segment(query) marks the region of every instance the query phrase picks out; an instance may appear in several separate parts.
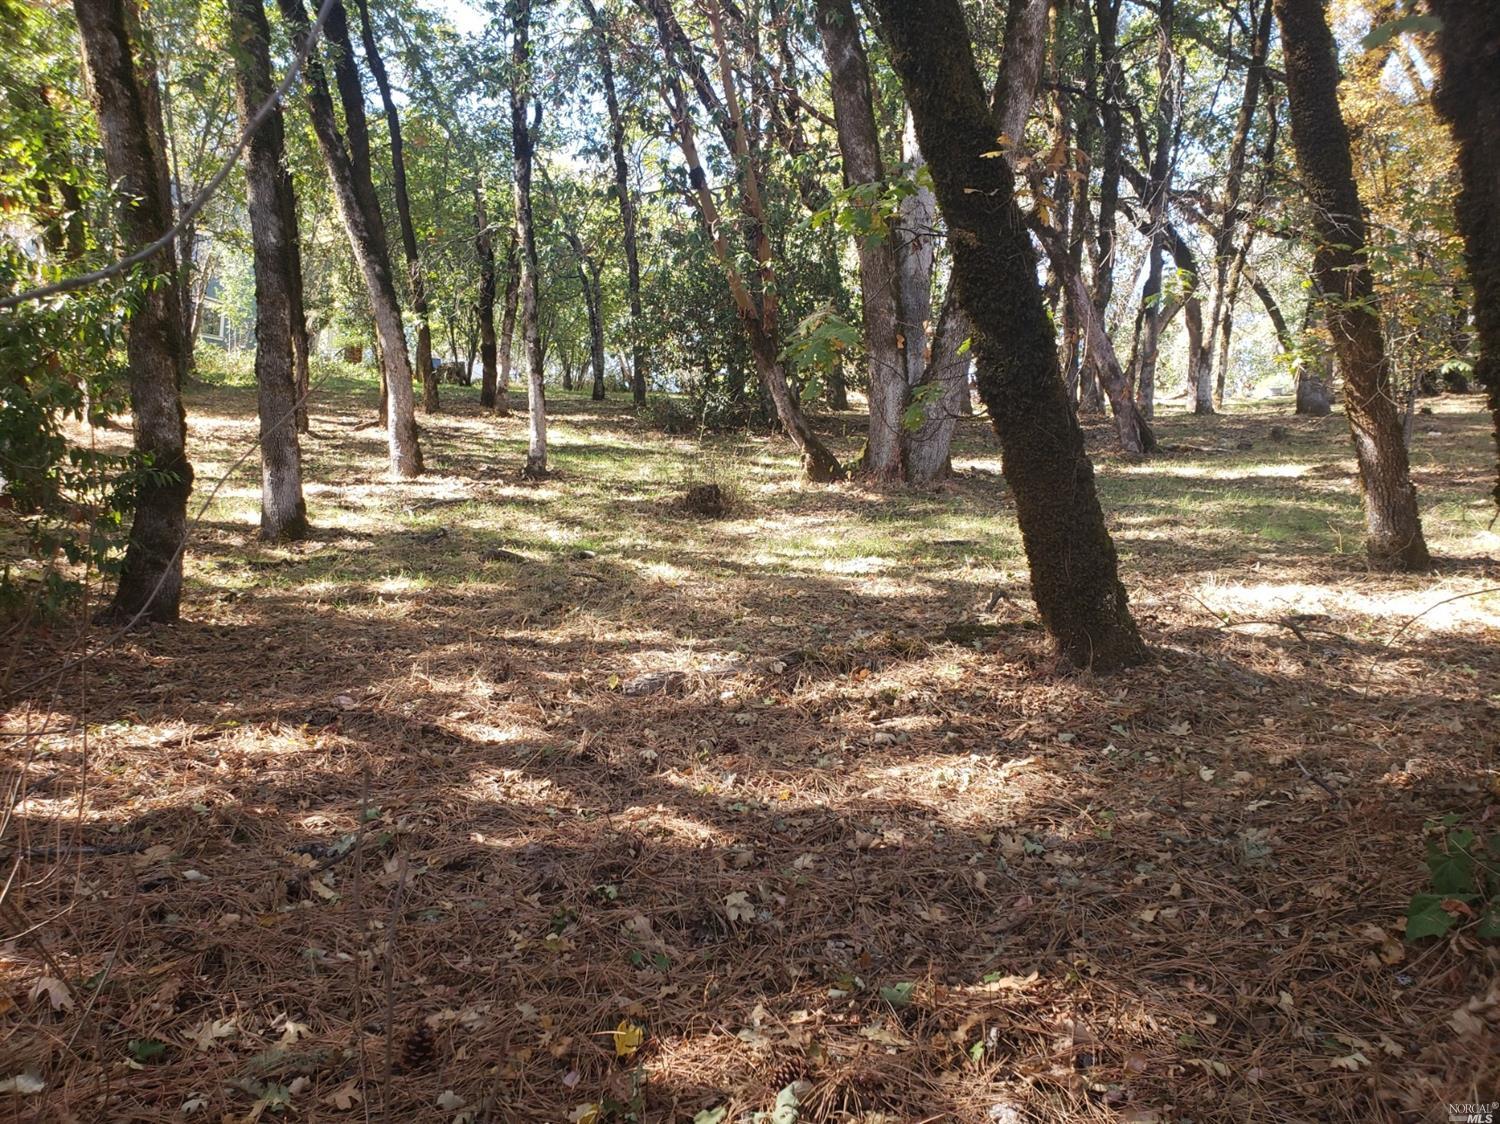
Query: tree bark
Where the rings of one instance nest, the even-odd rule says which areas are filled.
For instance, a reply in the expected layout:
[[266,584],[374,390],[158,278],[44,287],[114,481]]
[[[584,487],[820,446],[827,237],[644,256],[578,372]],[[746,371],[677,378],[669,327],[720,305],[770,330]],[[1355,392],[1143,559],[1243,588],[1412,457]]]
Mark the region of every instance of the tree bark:
[[990,412],[1001,444],[1004,474],[1012,492],[1031,571],[1033,593],[1044,625],[1068,662],[1105,671],[1142,662],[1148,656],[1129,611],[1126,593],[1118,578],[1116,554],[1099,505],[1092,468],[1059,371],[1054,334],[1038,287],[1035,256],[1015,198],[1009,162],[986,158],[998,129],[975,68],[969,35],[958,0],[934,0],[919,6],[896,0],[875,0],[891,44],[892,61],[911,104],[922,149],[928,161],[953,246],[954,279],[973,328],[980,392]]
[[[170,622],[179,619],[186,527],[186,506],[194,475],[185,450],[186,427],[180,389],[190,355],[183,333],[175,254],[170,244],[146,263],[155,280],[136,297],[127,316],[127,352],[135,450],[147,468],[136,488],[134,513],[121,575],[113,600],[102,616],[108,620]],[[119,226],[125,248],[132,250],[155,241],[173,224],[161,113],[153,62],[143,46],[133,0],[74,0],[92,103],[97,116],[106,170],[120,196]]]
[[[898,284],[897,246],[893,238],[859,237],[857,242],[860,276],[863,331],[868,361],[869,421],[863,471],[873,479],[888,481],[903,477],[903,420],[909,391],[907,358],[902,349],[903,318],[900,304],[907,287],[904,271]],[[817,21],[829,74],[845,187],[884,183],[885,176],[872,104],[870,76],[852,0],[818,0]]]
[[578,275],[584,299],[590,339],[590,360],[593,382],[590,400],[601,401],[606,400],[605,375],[605,347],[598,265],[585,250],[581,240],[575,232],[565,230],[564,235],[575,255]]
[[645,405],[649,378],[649,359],[643,336],[644,327],[635,199],[629,180],[626,152],[624,123],[617,94],[612,56],[608,38],[608,23],[592,0],[581,0],[592,26],[610,123],[616,194],[621,215],[623,242],[627,271],[627,292],[630,309],[630,344],[631,362],[630,381],[633,402],[637,407]]
[[[1148,214],[1148,269],[1141,305],[1143,333],[1137,382],[1137,401],[1145,418],[1154,417],[1155,377],[1160,337],[1163,327],[1163,257],[1166,247],[1165,231],[1167,200],[1172,175],[1174,150],[1179,133],[1177,105],[1180,85],[1173,72],[1177,69],[1172,50],[1174,0],[1161,0],[1158,23],[1157,90],[1155,114],[1156,132],[1144,204]],[[1142,159],[1146,157],[1143,144]]]
[[534,480],[547,474],[547,425],[544,380],[544,357],[538,325],[539,286],[537,249],[532,208],[533,153],[541,118],[540,102],[535,107],[535,123],[528,123],[531,61],[529,46],[531,0],[516,0],[513,6],[512,72],[510,93],[512,135],[515,170],[515,204],[517,233],[521,260],[520,281],[522,327],[528,362],[528,449],[523,475]]
[[1297,164],[1311,208],[1317,241],[1312,274],[1322,300],[1345,382],[1344,407],[1350,423],[1364,496],[1368,531],[1367,552],[1373,564],[1383,568],[1413,570],[1425,568],[1430,561],[1423,534],[1400,421],[1394,400],[1375,292],[1365,250],[1365,223],[1354,177],[1348,135],[1338,100],[1339,74],[1334,42],[1320,0],[1276,0],[1275,11],[1281,27],[1286,64],[1289,108]]
[[[969,386],[971,359],[963,345],[973,334],[968,318],[958,300],[958,286],[950,283],[931,338],[930,356],[916,381],[941,387],[934,404],[927,407],[921,424],[908,440],[908,480],[919,485],[932,483],[951,472],[951,443],[959,417],[972,414]],[[1050,0],[1009,0],[1001,65],[990,101],[999,133],[1013,149],[1024,150],[1024,128],[1036,96],[1045,55],[1045,35]],[[930,279],[928,285],[924,316],[930,316]]]
[[520,274],[519,247],[516,227],[511,225],[506,261],[507,277],[499,345],[499,374],[495,410],[498,416],[509,416],[509,387],[513,361],[514,335],[520,284]]
[[475,220],[477,229],[475,245],[480,268],[480,278],[476,306],[480,337],[480,357],[482,369],[480,404],[483,408],[496,408],[498,383],[497,352],[494,309],[496,296],[496,279],[493,240],[484,203],[482,182],[476,179],[474,191]]
[[[1465,256],[1474,292],[1474,310],[1478,341],[1478,360],[1475,366],[1475,379],[1486,391],[1494,422],[1497,453],[1500,449],[1500,6],[1478,0],[1428,0],[1434,12],[1444,21],[1437,38],[1442,73],[1435,97],[1438,110],[1449,123],[1457,144],[1461,186],[1455,212],[1465,243]],[[1500,505],[1500,477],[1498,473],[1492,496]]]
[[[347,139],[340,133],[324,69],[316,51],[310,54],[305,68],[306,100],[317,141],[327,167],[342,221],[370,301],[387,406],[385,410],[391,471],[397,478],[413,478],[422,474],[423,464],[415,420],[409,357],[384,227],[372,179],[362,90],[353,59],[346,16],[341,0],[336,0],[324,27],[343,106]],[[300,48],[311,31],[302,0],[277,0],[281,11],[293,30],[294,43]]]
[[[292,247],[297,231],[285,221],[296,213],[291,178],[285,160],[283,119],[279,105],[250,140],[245,161],[248,212],[251,224],[256,295],[256,371],[262,469],[260,536],[276,542],[304,538],[309,530],[302,484],[301,456],[296,427],[297,407],[295,336],[304,326],[294,319]],[[269,27],[261,0],[229,0],[228,6],[239,115],[245,126],[274,92],[269,59]]]
[[429,317],[425,277],[413,223],[405,170],[404,146],[399,114],[392,97],[389,79],[375,36],[367,0],[355,0],[361,19],[361,36],[367,63],[379,91],[389,134],[393,174],[392,185],[412,295],[412,308],[417,320],[417,333],[415,365],[424,388],[424,410],[432,413],[439,409],[438,379],[432,363],[431,329]]

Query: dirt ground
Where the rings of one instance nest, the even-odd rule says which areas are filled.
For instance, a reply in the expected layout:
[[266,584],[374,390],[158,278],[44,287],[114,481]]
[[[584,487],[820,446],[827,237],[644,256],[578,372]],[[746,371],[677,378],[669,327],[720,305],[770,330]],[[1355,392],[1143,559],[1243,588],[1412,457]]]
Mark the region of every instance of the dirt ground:
[[[1207,419],[1165,415],[1163,456],[1129,465],[1095,426],[1101,488],[1153,665],[1107,678],[1059,674],[1036,625],[996,450],[981,421],[966,422],[952,483],[925,493],[800,485],[785,441],[743,436],[699,443],[642,430],[622,405],[555,396],[554,479],[520,482],[524,417],[486,418],[469,391],[447,390],[446,412],[422,420],[431,476],[388,484],[370,388],[343,380],[320,393],[306,450],[313,538],[290,548],[256,543],[257,463],[237,467],[205,513],[191,548],[183,623],[131,635],[70,663],[105,638],[67,626],[10,633],[3,696],[5,896],[0,965],[0,1118],[33,1121],[739,1121],[990,1122],[1441,1121],[1450,1103],[1500,1100],[1500,951],[1464,913],[1448,936],[1405,943],[1402,924],[1443,815],[1486,835],[1500,831],[1500,592],[1500,537],[1489,524],[1486,422],[1476,398],[1444,398],[1416,420],[1413,461],[1438,568],[1417,577],[1369,573],[1360,554],[1360,507],[1343,419],[1292,419],[1281,402]],[[200,387],[189,401],[199,500],[255,437],[253,391]],[[701,482],[721,483],[734,507],[717,521],[683,511],[677,497]],[[858,446],[858,417],[824,422],[841,449]]]

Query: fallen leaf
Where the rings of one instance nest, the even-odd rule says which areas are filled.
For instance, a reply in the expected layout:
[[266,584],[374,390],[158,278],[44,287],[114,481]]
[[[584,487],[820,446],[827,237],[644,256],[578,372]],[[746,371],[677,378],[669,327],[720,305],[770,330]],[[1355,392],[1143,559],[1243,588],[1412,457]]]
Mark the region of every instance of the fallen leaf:
[[725,899],[726,913],[731,922],[743,920],[748,921],[753,919],[755,915],[755,910],[746,892],[741,891],[729,894]]
[[644,1028],[628,1019],[621,1021],[613,1033],[614,1039],[614,1046],[617,1057],[622,1058],[630,1058],[639,1050],[644,1041],[645,1035]]
[[355,1079],[351,1079],[322,1098],[322,1102],[342,1111],[350,1110],[354,1105],[363,1101],[363,1097],[357,1088]]
[[0,1093],[15,1093],[21,1095],[34,1095],[43,1091],[46,1086],[43,1080],[31,1073],[22,1073],[13,1077],[0,1081]]
[[39,996],[45,994],[52,1009],[66,1011],[73,1009],[74,1003],[66,983],[57,977],[44,976],[37,980],[28,995],[33,1001]]
[[220,1039],[232,1037],[237,1031],[234,1019],[209,1019],[200,1024],[189,1036],[189,1042],[196,1049],[203,1052],[213,1049]]

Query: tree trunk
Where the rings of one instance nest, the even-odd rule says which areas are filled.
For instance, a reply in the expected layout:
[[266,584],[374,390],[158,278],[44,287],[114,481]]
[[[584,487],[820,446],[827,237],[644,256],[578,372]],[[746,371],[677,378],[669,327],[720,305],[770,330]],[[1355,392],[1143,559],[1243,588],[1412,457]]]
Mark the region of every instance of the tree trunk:
[[1059,275],[1064,297],[1077,322],[1084,346],[1083,368],[1086,378],[1094,378],[1110,402],[1121,450],[1130,456],[1137,457],[1156,451],[1157,445],[1153,430],[1134,398],[1129,378],[1120,363],[1104,321],[1083,277],[1081,263],[1066,251],[1061,235],[1033,215],[1030,224]]
[[499,345],[499,375],[495,411],[500,416],[509,416],[509,384],[513,364],[514,334],[519,293],[520,274],[519,248],[516,227],[512,224],[506,259],[507,277]]
[[[908,392],[908,368],[901,341],[903,319],[900,305],[908,285],[903,266],[898,279],[897,248],[892,238],[862,237],[857,240],[860,273],[863,328],[869,367],[869,425],[863,470],[875,480],[897,480],[903,476],[903,422]],[[818,0],[817,23],[829,72],[845,186],[881,184],[885,177],[871,99],[870,76],[852,0]],[[929,283],[924,272],[921,284]]]
[[[1268,288],[1257,279],[1252,278],[1252,284],[1271,318],[1284,353],[1291,355],[1301,351],[1295,372],[1295,414],[1322,417],[1331,414],[1332,392],[1332,379],[1330,367],[1321,353],[1305,348],[1299,349],[1288,328],[1285,319]],[[1303,338],[1307,338],[1316,313],[1317,297],[1310,294],[1305,309],[1302,327]]]
[[969,355],[963,346],[969,337],[970,326],[956,299],[944,300],[933,338],[932,351],[924,378],[926,383],[942,388],[932,401],[925,403],[921,423],[910,437],[907,461],[907,479],[914,484],[928,486],[951,474],[951,443],[959,418],[972,412],[969,402]]
[[496,293],[495,259],[492,234],[489,227],[484,201],[482,183],[476,179],[474,200],[476,228],[476,252],[480,267],[480,279],[476,307],[480,333],[480,354],[482,369],[480,404],[485,408],[496,407],[498,374],[494,310]]
[[[1198,373],[1200,381],[1208,384],[1208,389],[1198,388],[1198,413],[1213,413],[1213,388],[1218,387],[1218,399],[1222,401],[1227,372],[1223,369],[1229,355],[1227,337],[1232,328],[1232,314],[1239,282],[1239,271],[1248,248],[1248,239],[1240,252],[1235,252],[1235,234],[1238,226],[1245,217],[1242,192],[1248,141],[1265,69],[1271,30],[1271,0],[1261,0],[1264,5],[1256,17],[1250,44],[1250,56],[1227,164],[1220,226],[1215,236],[1214,266],[1214,290],[1203,366]],[[1212,351],[1221,334],[1224,338],[1220,346],[1220,362],[1216,381],[1212,371]],[[1207,408],[1203,406],[1205,393],[1208,397]]]
[[[169,623],[179,617],[186,530],[186,506],[194,475],[185,450],[186,429],[180,389],[189,357],[182,331],[175,253],[169,244],[146,263],[155,280],[140,293],[127,317],[127,352],[135,450],[150,471],[142,475],[136,489],[134,514],[119,584],[104,618],[124,622],[140,619]],[[161,116],[154,66],[139,33],[138,15],[131,0],[74,0],[91,98],[97,116],[107,175],[120,191],[119,228],[125,248],[132,250],[155,241],[173,222]]]
[[[565,231],[564,236],[575,253],[578,275],[585,304],[590,340],[590,360],[593,381],[591,399],[595,401],[606,400],[604,329],[598,266],[586,252],[581,239],[573,231]],[[565,378],[564,388],[571,389]]]
[[591,299],[590,303],[593,313],[590,329],[591,343],[591,359],[593,366],[593,383],[591,393],[591,401],[606,401],[607,393],[605,379],[605,345],[601,286],[597,262],[590,261]]
[[1310,203],[1317,240],[1312,275],[1324,304],[1344,380],[1344,407],[1350,423],[1364,495],[1368,530],[1367,553],[1376,566],[1404,570],[1424,569],[1430,561],[1423,534],[1400,421],[1393,397],[1377,302],[1365,250],[1365,227],[1353,171],[1348,137],[1338,100],[1338,69],[1334,43],[1320,0],[1276,0],[1276,12],[1282,31],[1294,149],[1304,191]]
[[[296,427],[297,403],[294,338],[301,325],[294,322],[291,244],[297,235],[284,221],[295,212],[291,178],[285,163],[283,118],[278,105],[251,139],[245,159],[247,200],[252,236],[256,293],[255,356],[262,461],[261,538],[273,541],[300,539],[307,535],[308,527],[302,484],[301,456]],[[231,0],[228,4],[239,113],[245,126],[273,93],[269,56],[269,28],[261,0]]]
[[[932,278],[936,255],[937,202],[930,189],[918,183],[915,189],[900,200],[896,229],[891,232],[898,274],[898,347],[905,363],[905,382],[909,388],[920,384],[925,373],[932,316]],[[902,159],[915,179],[925,166],[916,138],[914,125],[908,112],[902,139]]]
[[1154,417],[1155,372],[1163,323],[1163,254],[1167,245],[1164,229],[1178,127],[1176,123],[1178,84],[1174,77],[1176,65],[1172,52],[1174,0],[1161,0],[1158,23],[1157,88],[1155,115],[1156,133],[1147,194],[1143,200],[1149,216],[1148,271],[1142,298],[1143,333],[1137,384],[1137,401],[1145,418]]
[[[340,133],[329,88],[317,51],[310,53],[305,70],[306,100],[319,147],[327,167],[342,221],[367,291],[377,339],[377,351],[388,405],[386,413],[391,472],[400,479],[420,476],[423,466],[414,413],[410,363],[385,232],[372,180],[362,92],[349,41],[347,19],[340,0],[335,0],[325,27],[343,107],[348,146]],[[300,49],[311,30],[302,0],[278,0],[279,7],[293,30],[294,42]]]
[[[969,388],[970,354],[964,343],[973,335],[969,320],[958,300],[958,286],[950,283],[931,340],[930,356],[925,365],[917,364],[918,382],[941,387],[934,400],[926,405],[919,428],[908,437],[908,481],[919,484],[930,484],[951,472],[951,443],[958,418],[973,414]],[[1024,128],[1036,95],[1045,54],[1045,37],[1049,0],[1009,0],[1002,61],[990,102],[1000,135],[1013,150],[1024,151]],[[923,318],[931,316],[930,277],[920,295]],[[929,221],[936,222],[935,208]],[[928,333],[922,333],[924,349]]]
[[547,475],[547,426],[544,381],[544,357],[538,325],[539,286],[537,249],[532,208],[532,185],[534,146],[541,119],[540,102],[535,107],[535,123],[528,124],[528,100],[530,85],[530,63],[529,40],[531,0],[516,0],[513,6],[512,74],[510,91],[512,136],[515,168],[515,211],[521,262],[520,281],[522,327],[528,362],[528,449],[523,475],[533,480]]
[[[1478,341],[1477,382],[1485,388],[1494,421],[1496,445],[1500,451],[1500,5],[1472,0],[1428,0],[1443,22],[1437,39],[1442,72],[1436,95],[1437,108],[1448,122],[1457,143],[1461,187],[1455,210],[1465,243],[1465,256],[1474,292],[1474,310]],[[1491,495],[1500,503],[1499,477]]]
[[615,177],[615,190],[620,210],[627,270],[627,291],[630,309],[631,372],[630,381],[634,405],[645,405],[649,376],[647,351],[642,337],[644,328],[635,200],[629,183],[624,124],[616,89],[613,64],[608,38],[608,24],[592,0],[581,0],[593,28],[611,131],[611,144]]
[[1054,335],[1038,287],[1035,257],[1016,200],[1008,161],[984,158],[998,132],[975,67],[968,30],[958,0],[933,0],[918,7],[899,0],[875,0],[890,40],[892,61],[911,104],[922,149],[929,163],[953,245],[954,281],[975,332],[979,385],[1001,443],[1003,470],[1013,496],[1032,575],[1032,589],[1043,623],[1068,662],[1105,671],[1142,662],[1148,658],[1117,574],[1117,558],[1097,499],[1093,471],[1059,371]]
[[439,410],[438,379],[432,363],[431,331],[426,293],[425,277],[415,233],[406,178],[403,137],[397,108],[392,98],[390,83],[376,40],[367,0],[356,0],[361,19],[361,34],[367,63],[378,88],[388,128],[393,172],[392,184],[411,290],[413,311],[417,319],[417,336],[415,364],[424,388],[424,410],[432,412]]

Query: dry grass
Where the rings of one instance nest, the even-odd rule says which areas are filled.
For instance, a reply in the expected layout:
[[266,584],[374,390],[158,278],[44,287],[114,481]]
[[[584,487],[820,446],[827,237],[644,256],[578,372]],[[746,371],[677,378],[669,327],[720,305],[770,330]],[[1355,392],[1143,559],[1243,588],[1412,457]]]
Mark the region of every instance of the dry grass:
[[[1357,558],[1358,510],[1341,422],[1291,423],[1272,412],[1162,422],[1170,454],[1137,468],[1101,452],[1101,474],[1137,611],[1160,661],[1109,679],[1057,676],[1033,619],[992,444],[974,422],[947,488],[920,495],[796,487],[784,442],[749,441],[733,518],[697,521],[675,506],[697,447],[637,432],[627,414],[559,396],[555,477],[539,487],[515,483],[523,419],[486,420],[466,396],[425,424],[432,476],[413,485],[379,483],[380,433],[358,429],[352,390],[321,402],[308,448],[314,540],[285,550],[252,541],[257,471],[243,470],[210,512],[192,556],[186,622],[135,636],[10,703],[5,722],[7,894],[0,975],[0,1077],[35,1075],[42,1091],[0,1095],[0,1115],[39,1121],[293,1120],[540,1121],[685,1121],[716,1105],[745,1120],[796,1078],[805,1121],[1446,1121],[1445,1102],[1495,1099],[1500,957],[1466,934],[1416,947],[1400,941],[1405,900],[1422,885],[1423,823],[1447,812],[1494,826],[1500,597],[1452,601],[1387,642],[1406,618],[1444,597],[1499,584],[1485,505],[1484,423],[1472,400],[1446,402],[1419,426],[1417,461],[1433,545],[1451,561],[1420,578],[1367,574]],[[201,480],[254,433],[251,396],[220,389],[191,404]],[[9,672],[12,685],[60,664],[81,637],[29,634]],[[615,1049],[623,1019],[646,1031],[630,1058]],[[1450,1017],[1474,997],[1480,1029]]]

